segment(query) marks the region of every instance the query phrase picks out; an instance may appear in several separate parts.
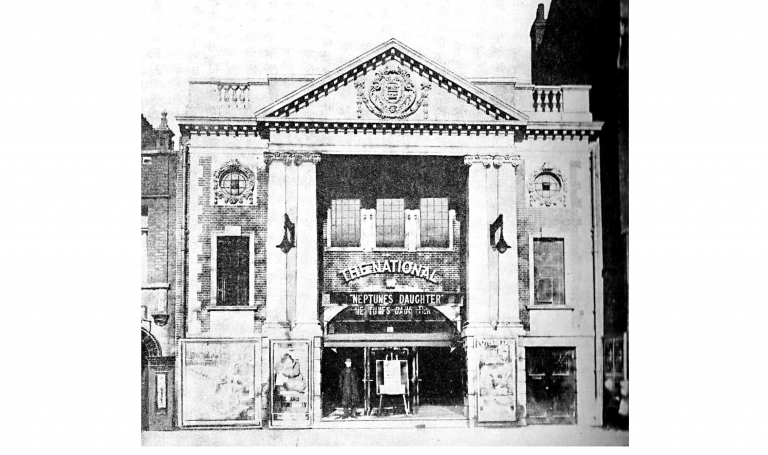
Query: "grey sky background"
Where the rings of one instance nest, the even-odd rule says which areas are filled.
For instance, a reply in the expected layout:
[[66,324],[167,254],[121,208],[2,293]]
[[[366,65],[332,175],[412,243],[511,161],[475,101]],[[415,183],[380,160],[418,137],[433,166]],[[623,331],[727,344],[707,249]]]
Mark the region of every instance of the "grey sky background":
[[263,78],[268,75],[303,74],[321,75],[393,37],[463,77],[514,77],[520,82],[530,82],[530,28],[535,16],[537,4],[543,2],[548,15],[550,0],[391,0],[369,1],[335,0],[151,0],[142,3],[141,109],[145,117],[156,127],[159,123],[162,109],[167,109],[170,127],[178,134],[175,116],[183,114],[187,101],[189,79],[227,77]]

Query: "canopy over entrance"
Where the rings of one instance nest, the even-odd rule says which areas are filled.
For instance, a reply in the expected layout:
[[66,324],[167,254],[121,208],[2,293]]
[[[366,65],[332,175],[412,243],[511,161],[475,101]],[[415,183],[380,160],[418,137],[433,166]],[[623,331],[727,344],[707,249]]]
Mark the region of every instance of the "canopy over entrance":
[[376,347],[411,346],[456,347],[460,342],[459,334],[454,323],[436,308],[424,305],[352,305],[343,310],[330,321],[324,343],[325,347],[366,346]]

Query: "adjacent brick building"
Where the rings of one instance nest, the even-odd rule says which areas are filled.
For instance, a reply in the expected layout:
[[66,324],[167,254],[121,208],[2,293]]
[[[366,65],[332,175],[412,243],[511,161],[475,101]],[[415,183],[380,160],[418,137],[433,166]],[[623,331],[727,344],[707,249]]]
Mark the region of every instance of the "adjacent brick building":
[[[629,248],[629,110],[628,93],[629,55],[628,0],[580,0],[568,1],[552,0],[546,19],[543,3],[538,6],[537,16],[531,28],[532,66],[532,79],[534,84],[589,84],[592,88],[590,92],[590,106],[596,120],[604,122],[600,137],[602,186],[601,209],[603,222],[604,296],[605,417],[608,423],[628,424],[628,400],[629,358],[628,352],[629,334],[628,252]],[[622,389],[626,407],[620,416],[618,412],[622,395]]]
[[177,322],[173,316],[175,307],[176,248],[177,209],[176,185],[178,163],[173,141],[173,132],[167,127],[167,113],[163,111],[161,125],[156,129],[141,115],[141,227],[142,263],[141,288],[142,382],[142,429],[173,429],[175,402],[173,393]]

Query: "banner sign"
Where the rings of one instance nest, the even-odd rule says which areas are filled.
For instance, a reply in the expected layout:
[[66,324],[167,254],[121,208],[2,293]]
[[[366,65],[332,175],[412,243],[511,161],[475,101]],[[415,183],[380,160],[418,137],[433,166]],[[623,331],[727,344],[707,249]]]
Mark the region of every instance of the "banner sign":
[[367,293],[331,293],[330,299],[332,304],[361,305],[420,305],[435,306],[461,303],[461,294],[447,293],[411,292],[369,292]]
[[273,341],[272,346],[272,406],[271,419],[273,427],[306,427],[310,425],[310,402],[309,384],[311,377],[309,373],[309,341]]
[[478,340],[479,361],[478,370],[478,420],[482,422],[510,422],[516,420],[515,373],[515,340]]

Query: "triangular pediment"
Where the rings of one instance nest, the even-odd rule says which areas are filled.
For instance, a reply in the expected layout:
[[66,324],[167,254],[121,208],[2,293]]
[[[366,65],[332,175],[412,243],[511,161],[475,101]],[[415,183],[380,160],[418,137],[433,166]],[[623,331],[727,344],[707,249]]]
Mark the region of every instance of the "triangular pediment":
[[374,121],[372,120],[399,120],[433,122],[450,121],[493,122],[527,122],[528,117],[512,106],[404,45],[394,38],[384,43],[261,109],[255,114],[258,119],[276,118]]

